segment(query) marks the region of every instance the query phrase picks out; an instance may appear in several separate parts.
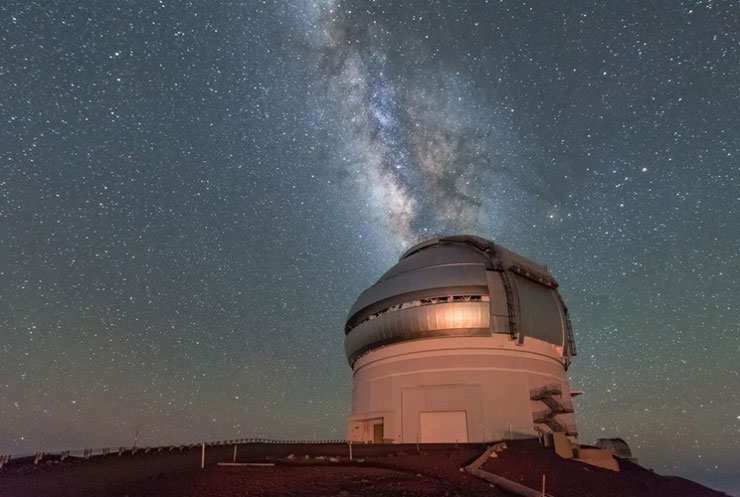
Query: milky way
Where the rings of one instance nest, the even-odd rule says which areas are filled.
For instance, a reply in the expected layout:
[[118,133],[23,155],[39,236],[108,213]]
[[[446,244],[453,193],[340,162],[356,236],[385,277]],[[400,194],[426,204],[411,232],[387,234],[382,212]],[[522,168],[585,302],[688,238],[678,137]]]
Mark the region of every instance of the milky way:
[[484,193],[498,183],[521,189],[491,148],[506,134],[504,119],[499,130],[496,121],[490,120],[496,110],[478,101],[466,105],[458,95],[474,84],[457,71],[439,67],[432,52],[424,45],[417,33],[398,33],[386,24],[387,18],[394,19],[396,14],[357,6],[359,14],[352,17],[352,7],[326,3],[312,6],[313,11],[303,15],[305,33],[323,79],[326,102],[318,101],[317,106],[327,105],[330,120],[334,119],[341,144],[339,148],[345,156],[340,165],[348,175],[351,191],[358,192],[385,231],[392,233],[394,246],[402,248],[433,233],[474,230],[488,224],[485,217],[496,209],[497,201]]
[[380,276],[411,243],[436,234],[471,233],[486,237],[549,266],[572,313],[578,352],[570,372],[572,385],[585,391],[575,406],[582,442],[615,435],[627,440],[643,464],[665,473],[680,474],[740,495],[740,329],[738,325],[740,187],[738,5],[732,2],[417,2],[80,2],[52,1],[0,3],[0,376],[0,453],[130,445],[137,431],[142,445],[244,437],[343,438],[351,372],[343,355],[343,319],[356,296]]

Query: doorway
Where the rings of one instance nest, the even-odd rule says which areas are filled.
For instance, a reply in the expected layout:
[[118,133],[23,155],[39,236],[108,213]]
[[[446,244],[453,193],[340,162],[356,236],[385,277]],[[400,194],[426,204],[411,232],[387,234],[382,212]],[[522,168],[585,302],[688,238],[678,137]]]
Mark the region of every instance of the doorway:
[[383,443],[383,434],[384,436],[383,422],[376,424],[373,425],[373,443]]

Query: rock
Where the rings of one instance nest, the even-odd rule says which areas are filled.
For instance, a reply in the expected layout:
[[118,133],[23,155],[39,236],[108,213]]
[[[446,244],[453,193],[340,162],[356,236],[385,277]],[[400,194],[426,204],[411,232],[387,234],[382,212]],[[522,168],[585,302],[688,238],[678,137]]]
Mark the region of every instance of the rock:
[[340,461],[339,458],[335,457],[331,457],[330,456],[329,461],[335,463]]
[[355,461],[359,463],[363,463],[365,462],[365,458],[354,458],[354,462]]
[[324,456],[316,456],[315,459],[318,460],[322,460],[322,461],[326,459]]
[[290,454],[285,458],[291,460],[295,458],[295,455],[294,454]]
[[415,475],[418,477],[422,477],[422,474],[418,473]]
[[496,452],[494,451],[491,452],[489,457],[492,458],[497,458],[498,456]]

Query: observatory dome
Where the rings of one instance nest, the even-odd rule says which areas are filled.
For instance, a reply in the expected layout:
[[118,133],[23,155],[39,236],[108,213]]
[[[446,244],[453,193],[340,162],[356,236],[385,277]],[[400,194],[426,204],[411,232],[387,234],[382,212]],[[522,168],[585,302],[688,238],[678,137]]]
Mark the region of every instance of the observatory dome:
[[361,294],[350,310],[345,328],[345,351],[351,365],[364,353],[389,344],[424,338],[459,336],[487,336],[493,333],[506,334],[521,342],[528,336],[560,347],[566,368],[575,350],[567,309],[557,289],[557,282],[545,267],[514,253],[499,245],[477,236],[464,235],[434,238],[415,245],[404,253],[397,264],[392,267],[373,285]]
[[360,295],[349,312],[345,327],[345,353],[353,371],[352,410],[348,425],[348,439],[357,442],[394,443],[481,442],[559,432],[571,438],[577,435],[566,371],[575,352],[568,311],[547,268],[480,237],[465,235],[434,238],[411,247],[378,281]]
[[633,457],[629,446],[622,438],[603,438],[596,441],[595,446],[599,448],[610,450],[614,453],[615,456],[624,459],[632,459]]

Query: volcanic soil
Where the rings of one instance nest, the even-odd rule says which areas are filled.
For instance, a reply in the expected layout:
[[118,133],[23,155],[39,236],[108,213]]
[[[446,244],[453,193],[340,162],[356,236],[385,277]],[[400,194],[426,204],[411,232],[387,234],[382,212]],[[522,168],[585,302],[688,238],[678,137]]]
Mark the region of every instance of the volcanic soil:
[[[428,496],[500,496],[511,495],[460,469],[476,459],[486,447],[475,444],[455,446],[421,446],[419,453],[414,446],[356,446],[354,460],[349,461],[345,445],[245,444],[239,446],[239,462],[269,462],[275,466],[218,466],[217,462],[232,461],[233,445],[208,448],[205,469],[200,469],[200,451],[196,449],[100,456],[87,460],[71,458],[61,462],[53,458],[38,465],[18,462],[0,471],[0,497],[135,496],[181,497],[250,496]],[[719,497],[725,495],[684,479],[661,476],[627,461],[620,462],[621,472],[613,472],[560,458],[535,440],[507,442],[508,448],[485,462],[482,469],[536,489],[540,489],[542,473],[547,475],[547,494],[556,497],[589,496],[610,497]]]
[[546,475],[546,492],[555,497],[577,496],[582,497],[726,497],[726,494],[710,489],[694,482],[679,477],[658,475],[652,471],[627,460],[618,459],[620,471],[616,472],[589,465],[578,461],[562,459],[551,450],[541,446],[537,440],[521,440],[507,443],[509,449],[498,454],[497,458],[488,459],[481,469],[535,489],[541,488],[542,474]]

